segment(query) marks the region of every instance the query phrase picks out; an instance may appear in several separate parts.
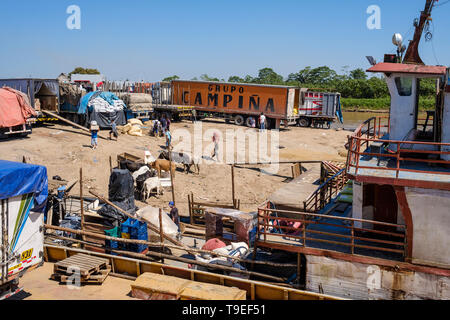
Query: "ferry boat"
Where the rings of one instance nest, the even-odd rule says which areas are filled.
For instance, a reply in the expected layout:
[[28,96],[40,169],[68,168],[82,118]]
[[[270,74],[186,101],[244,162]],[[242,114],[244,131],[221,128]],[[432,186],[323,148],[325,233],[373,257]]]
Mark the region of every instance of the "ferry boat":
[[[255,247],[297,252],[302,263],[302,273],[303,285],[306,290],[354,299],[450,299],[450,249],[449,244],[450,218],[450,72],[448,67],[424,65],[417,50],[425,27],[430,20],[435,1],[426,1],[425,8],[415,26],[415,35],[407,50],[397,33],[392,41],[398,48],[396,55],[386,55],[383,63],[374,63],[367,72],[384,74],[389,89],[391,100],[389,116],[370,118],[360,125],[349,138],[346,168],[322,184],[303,212],[276,211],[268,205],[259,209],[258,228],[259,232]],[[425,79],[434,79],[436,86],[436,103],[434,109],[426,111],[426,117],[420,113],[419,91],[421,82]],[[285,221],[282,234],[275,234],[269,231],[275,212],[277,221]],[[301,228],[293,228],[293,223],[300,223]],[[351,204],[342,208],[344,202]]]

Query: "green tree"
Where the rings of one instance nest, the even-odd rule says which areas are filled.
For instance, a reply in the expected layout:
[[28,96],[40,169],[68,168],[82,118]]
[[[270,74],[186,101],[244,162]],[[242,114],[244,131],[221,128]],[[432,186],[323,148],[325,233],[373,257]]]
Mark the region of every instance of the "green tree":
[[171,82],[169,81],[180,79],[179,76],[175,75],[167,77],[162,80],[164,82]]
[[365,71],[361,68],[360,68],[350,71],[350,77],[353,79],[365,80],[367,79],[367,75]]
[[97,69],[93,69],[80,67],[76,67],[73,71],[69,73],[69,76],[73,74],[100,74],[100,73]]
[[228,82],[243,83],[245,80],[244,79],[239,77],[240,76],[231,76],[228,78]]
[[201,80],[204,81],[211,81],[218,82],[221,81],[217,78],[210,77],[206,74],[202,74],[200,77]]
[[284,84],[283,76],[282,76],[278,74],[271,68],[264,68],[259,70],[258,75],[258,76],[254,81],[261,84],[270,84],[277,85]]

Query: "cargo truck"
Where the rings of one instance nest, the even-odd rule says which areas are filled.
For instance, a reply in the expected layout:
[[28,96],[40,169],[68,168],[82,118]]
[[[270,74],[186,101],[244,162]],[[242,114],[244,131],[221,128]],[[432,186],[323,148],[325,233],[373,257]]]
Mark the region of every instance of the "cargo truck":
[[0,160],[0,261],[0,300],[7,298],[21,291],[19,284],[19,277],[43,264],[44,226],[43,212],[46,206],[48,191],[47,169],[41,166]]
[[169,85],[154,86],[153,97],[164,97],[155,110],[158,114],[166,113],[176,120],[181,112],[189,109],[196,109],[198,119],[210,117],[224,118],[226,122],[232,121],[236,124],[250,126],[252,118],[257,122],[260,114],[265,113],[269,128],[280,128],[280,126],[296,125],[305,127],[310,126],[317,126],[325,124],[329,127],[337,118],[341,119],[340,112],[340,95],[336,93],[325,93],[309,92],[308,89],[288,86],[282,86],[218,82],[173,80]]
[[57,121],[58,119],[45,115],[41,110],[47,110],[55,113],[59,113],[59,108],[60,94],[59,83],[57,79],[22,78],[23,79],[0,79],[0,88],[6,86],[22,92],[27,95],[31,106],[32,106],[37,113],[36,121]]

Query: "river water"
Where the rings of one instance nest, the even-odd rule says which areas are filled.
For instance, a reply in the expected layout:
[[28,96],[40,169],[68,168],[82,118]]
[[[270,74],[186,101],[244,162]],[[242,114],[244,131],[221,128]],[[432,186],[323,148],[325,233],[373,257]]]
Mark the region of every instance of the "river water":
[[333,124],[334,129],[335,128],[344,128],[342,129],[353,131],[366,120],[372,117],[376,117],[387,116],[389,115],[389,113],[385,113],[365,112],[343,112],[343,115],[344,123],[342,124],[338,121]]

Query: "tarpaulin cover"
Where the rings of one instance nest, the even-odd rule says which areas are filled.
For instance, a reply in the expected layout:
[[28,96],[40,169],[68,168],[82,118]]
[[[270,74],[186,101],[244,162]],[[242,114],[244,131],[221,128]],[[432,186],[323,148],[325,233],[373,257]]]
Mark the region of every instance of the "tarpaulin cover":
[[[95,109],[91,106],[89,106],[89,102],[93,99],[100,97],[111,105],[114,105],[114,101],[116,100],[120,100],[117,96],[110,92],[98,91],[93,91],[95,92],[90,92],[83,96],[80,102],[78,109],[78,113],[85,113],[88,111],[92,111]],[[126,105],[123,106],[126,108]]]
[[[136,211],[134,200],[134,181],[132,176],[128,170],[114,169],[113,170],[110,176],[109,185],[109,199],[112,203],[131,214]],[[110,205],[106,204],[99,211],[98,209],[98,214],[118,220],[122,222],[127,219],[126,215],[120,212]]]
[[33,211],[42,212],[45,208],[48,192],[48,184],[46,167],[42,166],[22,163],[0,160],[0,199],[5,199],[30,193],[34,193],[35,206]]
[[111,112],[98,112],[94,110],[89,112],[86,118],[85,126],[88,126],[94,119],[101,129],[110,129],[113,122],[117,126],[121,126],[127,124],[126,118],[126,114],[123,110],[119,111]]
[[59,98],[59,82],[55,79],[0,79],[0,87],[6,86],[22,92],[27,95],[30,100],[30,104],[33,108],[35,107],[34,102],[35,96],[42,88],[44,86],[53,94]]
[[36,116],[36,113],[29,103],[27,96],[21,92],[8,87],[3,87],[5,88],[0,88],[0,127],[11,127],[24,124],[28,118],[32,116]]

